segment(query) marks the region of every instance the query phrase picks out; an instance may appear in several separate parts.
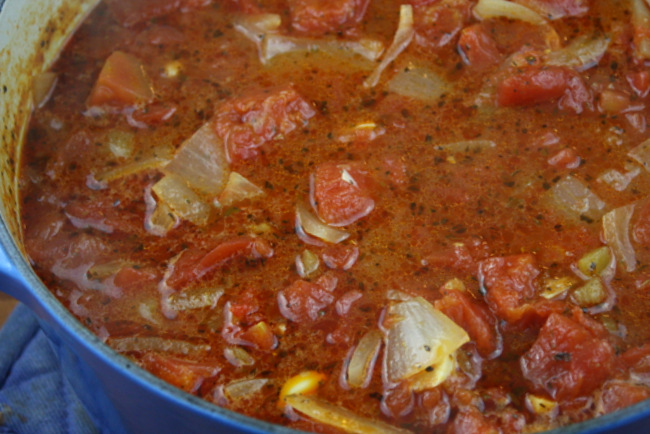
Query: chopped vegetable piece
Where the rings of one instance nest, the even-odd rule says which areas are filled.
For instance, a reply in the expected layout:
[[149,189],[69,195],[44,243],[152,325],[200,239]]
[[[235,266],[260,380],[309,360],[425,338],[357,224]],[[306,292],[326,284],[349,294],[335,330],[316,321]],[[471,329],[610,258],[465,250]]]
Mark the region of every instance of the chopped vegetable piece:
[[458,44],[458,48],[464,62],[475,69],[482,70],[495,66],[501,60],[501,54],[497,46],[496,42],[490,34],[489,29],[480,24],[476,24],[463,28]]
[[111,151],[116,157],[127,158],[131,156],[134,150],[135,140],[135,135],[131,132],[123,131],[114,129],[110,131],[106,136],[107,143]]
[[[302,233],[309,235],[330,243],[338,243],[345,240],[349,237],[349,233],[339,229],[331,227],[313,215],[303,203],[298,203],[296,210],[296,230],[299,234]],[[309,239],[302,237],[303,240],[309,242]]]
[[350,386],[354,388],[365,388],[369,384],[374,366],[382,343],[382,334],[376,330],[371,330],[362,337],[356,347],[350,359],[347,370],[347,381]]
[[183,180],[192,188],[206,195],[215,196],[222,192],[228,180],[230,170],[226,157],[223,142],[216,134],[212,125],[207,123],[200,128],[188,139],[183,143],[173,158],[164,168],[164,172],[175,176]]
[[586,253],[577,263],[579,269],[585,276],[600,276],[606,268],[610,265],[612,258],[612,254],[609,247],[603,246]]
[[159,337],[142,337],[132,336],[134,337],[113,338],[109,338],[107,342],[115,351],[122,353],[139,352],[156,351],[187,355],[204,354],[210,350],[210,345],[204,344],[196,344],[181,340],[167,339]]
[[309,250],[305,249],[302,253],[296,256],[296,268],[299,275],[303,278],[307,277],[318,269],[320,262],[318,256]]
[[315,321],[320,317],[320,312],[334,302],[334,297],[331,293],[331,289],[327,288],[316,282],[309,282],[302,280],[298,280],[279,292],[277,298],[280,311],[284,317],[292,321],[300,323],[307,323]]
[[164,236],[181,222],[177,215],[173,213],[172,209],[165,202],[157,203],[156,201],[151,193],[151,189],[149,186],[145,191],[144,198],[146,206],[146,211],[144,225],[147,232],[160,237]]
[[643,142],[628,152],[628,155],[642,165],[646,170],[650,171],[650,139]]
[[335,33],[344,32],[352,28],[362,20],[368,6],[371,0],[330,0],[326,2],[318,0],[289,0],[289,12],[291,20],[291,25],[293,29],[301,33],[316,35],[322,35],[328,33]]
[[374,420],[361,417],[346,409],[329,403],[318,398],[301,395],[290,395],[285,398],[288,405],[315,420],[340,429],[348,433],[367,434],[389,434],[410,433],[410,431],[394,427],[378,420]]
[[163,167],[168,163],[171,156],[170,148],[164,146],[155,149],[151,154],[152,155],[139,159],[132,163],[121,165],[114,169],[99,173],[95,177],[96,182],[103,183],[109,182],[130,176],[138,174],[142,172],[154,169],[159,169]]
[[605,210],[606,204],[581,181],[570,175],[563,178],[556,183],[551,190],[551,194],[554,201],[559,205],[573,213],[579,216],[584,216],[590,219],[595,220],[599,219],[603,214]]
[[194,273],[197,278],[201,277],[212,270],[239,256],[246,256],[255,259],[269,258],[273,256],[274,252],[272,247],[269,242],[261,238],[253,237],[238,237],[221,243],[200,259],[194,268]]
[[252,199],[261,196],[265,194],[264,190],[261,189],[238,173],[234,172],[231,172],[225,187],[219,196],[218,203],[221,206],[229,206],[246,199]]
[[245,379],[243,380],[235,380],[224,386],[223,392],[227,399],[232,400],[236,400],[248,397],[260,391],[269,381],[268,379]]
[[546,65],[564,66],[574,68],[580,71],[588,69],[596,65],[608,49],[611,40],[606,35],[598,35],[588,36],[584,35],[578,37],[573,40],[565,47],[561,49],[552,51],[548,54]]
[[532,411],[537,414],[544,415],[555,415],[557,412],[558,406],[557,402],[546,398],[531,394],[526,394],[526,403],[528,408]]
[[439,364],[434,367],[430,367],[408,379],[411,390],[418,392],[433,389],[443,383],[456,369],[458,365],[454,355],[448,355]]
[[224,356],[232,365],[236,367],[249,366],[253,366],[255,363],[255,359],[244,349],[240,347],[236,346],[237,347],[228,347],[224,349]]
[[474,14],[480,19],[484,20],[492,18],[505,18],[519,20],[537,25],[548,25],[547,21],[536,12],[522,5],[510,1],[502,0],[479,0],[473,10]]
[[592,307],[605,302],[608,297],[607,291],[600,278],[598,277],[593,277],[584,284],[573,291],[570,298],[575,303],[581,307],[585,308]]
[[294,53],[323,53],[338,59],[354,60],[352,59],[358,55],[361,62],[354,62],[354,66],[364,69],[372,69],[373,65],[371,62],[377,60],[384,51],[384,45],[379,41],[367,38],[356,40],[324,39],[316,39],[293,37],[281,35],[271,34],[265,37],[261,46],[261,59],[263,63],[267,63],[271,60],[279,56]]
[[407,4],[400,5],[400,14],[398,27],[391,45],[387,50],[381,62],[377,67],[364,82],[364,87],[369,88],[375,87],[378,83],[384,70],[406,49],[411,42],[415,33],[413,25],[413,10],[411,5]]
[[555,20],[566,17],[580,16],[588,12],[590,5],[590,0],[512,0],[523,5],[524,5],[536,11],[541,15],[548,18],[550,20]]
[[567,293],[571,288],[575,286],[578,282],[576,278],[569,276],[563,276],[565,277],[552,278],[545,281],[543,288],[540,294],[543,297],[547,299],[552,299]]
[[636,205],[632,204],[614,209],[603,216],[603,232],[605,241],[612,250],[615,256],[625,267],[628,272],[634,271],[637,265],[636,254],[634,249],[630,241],[630,221]]
[[152,187],[153,192],[157,195],[159,199],[167,205],[181,218],[189,221],[199,226],[207,225],[211,212],[210,206],[199,197],[182,179],[172,175],[166,175]]
[[141,359],[142,366],[158,377],[183,390],[189,393],[195,392],[200,386],[205,378],[213,377],[219,373],[221,367],[215,364],[198,363],[191,360],[185,360],[166,355],[149,352]]
[[87,103],[89,107],[100,106],[109,106],[119,108],[123,108],[151,102],[154,96],[151,83],[140,60],[129,54],[119,51],[115,51],[107,59],[92,90]]
[[256,324],[246,329],[239,337],[243,340],[251,344],[256,348],[260,350],[270,350],[277,347],[278,341],[267,322],[261,321]]
[[181,311],[206,308],[215,308],[219,300],[224,293],[224,290],[220,288],[210,288],[200,287],[172,294],[169,298],[168,303],[170,308],[176,311]]
[[633,27],[635,52],[636,56],[642,59],[650,59],[650,8],[644,0],[631,0],[632,23]]
[[388,90],[400,95],[425,101],[436,101],[444,94],[450,90],[451,85],[439,75],[428,68],[410,65],[407,67],[399,70],[388,83]]
[[314,394],[326,378],[325,374],[315,371],[304,371],[288,379],[283,385],[280,391],[279,398],[279,406],[284,407],[286,404],[286,397],[293,395],[297,395]]
[[465,331],[445,315],[421,297],[405,301],[389,306],[385,320],[386,332],[385,369],[389,380],[396,382],[412,377],[430,367],[434,369],[446,362],[447,358],[454,354],[456,350],[470,339]]

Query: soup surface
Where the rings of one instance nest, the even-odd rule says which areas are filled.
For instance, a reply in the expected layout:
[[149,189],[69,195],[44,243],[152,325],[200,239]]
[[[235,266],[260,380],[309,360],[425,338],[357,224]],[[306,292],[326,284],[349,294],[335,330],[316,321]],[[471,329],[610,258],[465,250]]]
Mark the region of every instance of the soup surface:
[[20,186],[25,247],[36,270],[60,301],[112,348],[173,385],[223,407],[275,423],[314,432],[531,432],[574,423],[615,411],[650,397],[650,133],[647,129],[650,45],[650,9],[644,0],[334,0],[156,0],[109,0],[99,5],[68,44],[52,71],[34,78],[35,109],[21,161]]

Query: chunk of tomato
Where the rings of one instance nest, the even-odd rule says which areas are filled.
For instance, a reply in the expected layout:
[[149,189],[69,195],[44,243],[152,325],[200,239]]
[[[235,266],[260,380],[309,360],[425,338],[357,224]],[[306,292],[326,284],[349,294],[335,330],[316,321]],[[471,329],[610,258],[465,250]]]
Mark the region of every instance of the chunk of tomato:
[[650,391],[647,387],[623,382],[612,382],[605,385],[602,392],[601,399],[602,406],[604,413],[610,413],[635,404],[644,400],[650,398]]
[[439,0],[431,2],[419,0],[414,0],[410,1],[414,7],[414,24],[416,31],[415,40],[418,44],[430,49],[433,49],[445,46],[453,41],[471,16],[471,3],[464,0]]
[[311,192],[311,198],[320,217],[327,223],[333,226],[344,226],[352,223],[368,215],[374,208],[375,202],[371,195],[372,187],[372,181],[369,174],[360,163],[343,163],[327,162],[318,166],[313,177]]
[[484,307],[471,300],[470,296],[465,293],[458,290],[446,290],[443,297],[434,303],[435,307],[445,314],[466,331],[470,337],[472,341],[476,343],[476,347],[480,355],[486,358],[493,358],[498,356],[501,351],[501,339],[496,329],[496,323],[495,319],[489,311]]
[[329,289],[324,288],[320,284],[303,280],[297,280],[289,286],[278,293],[278,303],[280,311],[284,317],[292,321],[302,323],[316,321],[324,309],[333,303],[334,296]]
[[463,28],[458,44],[458,48],[465,63],[478,70],[483,70],[491,67],[497,64],[501,58],[501,54],[497,46],[496,42],[485,27],[481,24],[476,24]]
[[322,35],[327,33],[344,31],[353,27],[360,22],[363,17],[371,0],[330,0],[326,1],[316,0],[289,0],[289,7],[291,19],[291,24],[294,29],[302,33],[314,35]]
[[496,257],[483,260],[479,262],[479,278],[486,291],[486,300],[491,309],[498,317],[510,322],[514,322],[520,318],[522,313],[518,308],[535,295],[534,280],[539,273],[535,259],[530,253],[505,257]]
[[600,337],[589,328],[572,319],[560,314],[552,313],[547,320],[530,350],[523,355],[520,360],[521,369],[525,378],[530,381],[537,390],[543,391],[558,401],[570,400],[591,393],[603,383],[610,375],[614,366],[615,350],[607,340]]
[[591,0],[520,0],[523,4],[530,7],[540,13],[540,14],[553,20],[565,17],[578,16],[585,14],[589,9]]
[[108,106],[122,108],[150,102],[154,95],[151,83],[140,60],[130,54],[115,50],[107,59],[92,90],[87,102],[88,107],[99,106]]
[[577,113],[581,113],[585,106],[591,104],[592,97],[579,74],[570,68],[552,66],[541,68],[533,68],[511,75],[500,82],[497,91],[497,103],[502,106],[522,106],[533,105],[558,99],[560,107],[570,109]]
[[217,134],[224,142],[230,161],[244,160],[258,157],[260,147],[278,137],[289,133],[305,123],[316,114],[314,107],[292,88],[282,88],[252,95],[232,99],[216,109],[214,126]]
[[154,353],[146,353],[140,360],[142,367],[163,380],[189,393],[195,392],[200,386],[204,379],[216,376],[221,369],[221,367],[215,364],[200,363],[182,359],[176,357]]

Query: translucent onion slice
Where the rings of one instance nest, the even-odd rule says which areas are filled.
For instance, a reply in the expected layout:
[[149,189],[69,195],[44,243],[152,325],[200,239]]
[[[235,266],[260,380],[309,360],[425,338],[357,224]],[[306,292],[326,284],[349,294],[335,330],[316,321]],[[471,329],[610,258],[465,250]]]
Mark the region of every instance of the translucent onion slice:
[[386,52],[381,62],[377,67],[364,82],[364,87],[369,88],[376,86],[383,72],[388,66],[392,62],[409,46],[415,34],[413,16],[413,10],[411,5],[407,4],[400,5],[400,11],[398,27],[391,45]]
[[226,398],[232,401],[248,397],[260,391],[269,381],[268,379],[247,379],[243,380],[236,380],[224,386],[223,391]]
[[386,330],[385,373],[390,381],[398,382],[413,376],[427,369],[439,369],[456,350],[464,344],[469,341],[469,337],[463,329],[421,297],[418,297],[389,306],[384,323],[389,325]]
[[641,173],[641,169],[637,166],[632,166],[631,164],[628,166],[626,165],[627,172],[622,173],[615,169],[609,169],[605,171],[597,178],[599,182],[602,182],[608,185],[615,190],[620,192],[626,190],[631,181]]
[[410,388],[415,392],[419,392],[437,387],[441,384],[456,370],[457,366],[456,358],[454,354],[450,354],[440,363],[434,368],[420,372],[409,379]]
[[630,204],[613,210],[604,215],[602,219],[603,225],[603,233],[605,241],[613,251],[615,256],[621,263],[625,265],[627,271],[630,272],[634,271],[636,267],[636,254],[629,237],[629,224],[635,208],[635,204]]
[[250,199],[261,196],[266,193],[260,188],[238,173],[234,172],[231,172],[227,182],[217,201],[219,206],[228,206],[246,199]]
[[160,201],[165,203],[181,218],[200,226],[206,225],[210,217],[211,207],[206,203],[181,179],[172,175],[166,175],[151,188],[158,197]]
[[397,72],[388,84],[388,90],[397,94],[411,98],[429,102],[438,100],[444,94],[450,91],[451,87],[449,83],[437,74],[425,67],[410,66]]
[[504,18],[524,21],[536,25],[548,25],[547,21],[535,11],[525,6],[505,0],[479,0],[473,10],[474,14],[478,19],[483,20],[493,18]]
[[281,24],[281,17],[277,14],[254,14],[252,15],[244,15],[238,18],[234,24],[234,28],[240,33],[255,44],[260,55],[260,60],[265,63],[264,57],[262,54],[262,45],[264,40],[272,33],[277,31]]
[[371,330],[362,337],[353,352],[348,365],[347,374],[347,381],[350,386],[354,388],[364,388],[369,384],[374,366],[382,343],[382,334],[377,330]]
[[643,166],[646,170],[650,171],[650,139],[643,142],[628,152],[628,155]]
[[168,231],[175,227],[180,223],[180,219],[178,217],[167,204],[163,202],[157,203],[151,192],[151,188],[150,186],[145,189],[144,198],[146,207],[144,225],[146,231],[151,234],[162,237],[166,235]]
[[206,308],[215,308],[219,300],[224,293],[224,290],[220,288],[208,288],[201,287],[193,289],[187,290],[170,295],[168,302],[168,306],[175,311],[181,311]]
[[34,106],[40,109],[49,101],[58,80],[57,74],[53,72],[43,72],[35,76],[32,83],[32,91]]
[[131,132],[118,130],[114,129],[107,133],[105,139],[111,152],[112,152],[114,156],[121,158],[127,158],[133,154],[135,143],[135,134]]
[[595,220],[601,217],[607,205],[581,181],[569,175],[557,182],[551,190],[551,195],[554,201],[559,205],[579,215]]
[[228,347],[224,349],[224,356],[233,366],[237,367],[248,366],[252,366],[255,364],[255,360],[247,351],[240,347]]
[[146,171],[156,169],[160,169],[168,163],[171,157],[171,149],[166,146],[162,146],[153,150],[150,156],[138,159],[132,163],[118,166],[119,167],[101,173],[95,176],[95,180],[100,183],[104,183],[127,177],[133,175]]
[[167,339],[159,337],[137,337],[133,337],[113,338],[109,338],[107,342],[114,350],[120,353],[153,351],[164,352],[187,355],[207,353],[211,347],[207,344],[196,344],[181,340]]
[[[550,20],[555,20],[560,19],[566,16],[566,10],[561,6],[567,3],[562,1],[534,0],[512,0],[516,3],[519,3],[537,12],[542,16],[547,18]],[[588,6],[584,6],[584,12],[588,11]]]
[[222,140],[216,134],[211,124],[206,123],[187,140],[181,146],[174,157],[164,168],[164,173],[174,175],[186,181],[188,185],[194,189],[207,195],[216,196],[222,191],[228,179],[229,169]]
[[[262,63],[266,63],[277,56],[291,53],[310,52],[320,52],[325,53],[337,58],[358,55],[368,61],[375,61],[380,57],[384,50],[384,46],[380,41],[366,38],[357,40],[321,39],[315,39],[294,37],[272,34],[266,36],[262,44],[261,53],[261,59]],[[372,68],[372,64],[368,62],[368,68]]]
[[598,64],[598,63],[609,47],[610,39],[604,35],[583,35],[576,38],[564,48],[557,50],[551,51],[548,55],[546,64],[550,65],[565,66],[582,71],[590,68]]
[[397,434],[410,433],[410,431],[395,427],[378,420],[361,417],[349,410],[330,403],[317,397],[301,395],[291,395],[286,397],[286,402],[297,411],[317,421],[337,428],[349,433],[374,434],[379,434],[383,433],[388,434]]
[[349,233],[339,229],[337,229],[326,224],[309,211],[307,207],[302,203],[298,203],[296,210],[296,231],[304,231],[304,233],[330,243],[338,243],[345,240],[349,237]]
[[301,254],[297,255],[295,260],[296,264],[296,268],[299,275],[303,278],[307,277],[314,272],[319,268],[320,262],[318,256],[309,250],[305,249]]

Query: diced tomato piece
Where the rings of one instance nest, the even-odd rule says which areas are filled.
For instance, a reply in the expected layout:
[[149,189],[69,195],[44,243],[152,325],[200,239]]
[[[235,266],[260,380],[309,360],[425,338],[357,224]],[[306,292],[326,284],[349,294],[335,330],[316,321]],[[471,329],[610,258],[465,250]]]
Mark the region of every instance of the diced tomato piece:
[[415,40],[418,44],[430,49],[433,49],[445,46],[452,42],[471,17],[471,3],[464,0],[440,0],[433,2],[419,1],[409,1],[414,7],[414,24],[416,31]]
[[233,99],[218,107],[215,117],[215,129],[217,133],[224,141],[228,154],[228,158],[232,161],[251,159],[259,155],[259,148],[266,143],[271,141],[279,136],[288,134],[305,123],[316,114],[315,108],[292,88],[284,88],[257,94]]
[[446,290],[442,298],[434,302],[435,307],[445,314],[466,331],[470,337],[472,341],[476,343],[476,347],[480,355],[486,358],[493,358],[498,356],[501,351],[501,340],[496,330],[496,320],[486,308],[471,300],[470,296],[458,290]]
[[384,390],[383,397],[381,404],[381,411],[389,417],[398,418],[406,416],[413,411],[415,402],[415,396],[408,383],[404,381],[392,389]]
[[548,163],[553,166],[558,166],[563,168],[572,169],[578,168],[582,160],[577,154],[575,150],[571,148],[566,148],[561,150],[550,158],[548,159]]
[[610,382],[603,387],[601,398],[603,411],[606,413],[610,413],[635,404],[644,400],[650,398],[650,391],[647,387],[621,382]]
[[462,29],[458,45],[458,47],[465,63],[478,70],[483,70],[491,67],[497,64],[502,57],[495,41],[490,34],[482,24],[475,24]]
[[535,294],[534,280],[539,274],[535,259],[531,254],[523,254],[504,257],[496,257],[483,260],[479,262],[479,278],[486,291],[486,300],[491,309],[499,317],[509,322],[513,322],[520,318],[522,313],[517,309]]
[[638,96],[643,98],[647,96],[650,91],[650,72],[646,71],[640,71],[636,72],[628,73],[627,78],[628,82],[636,94]]
[[345,316],[349,311],[353,303],[362,298],[364,294],[360,291],[356,290],[351,290],[347,292],[337,300],[335,305],[336,307],[337,314],[341,316]]
[[477,408],[473,407],[463,407],[455,417],[448,430],[448,434],[463,434],[467,433],[480,434],[495,434],[500,432],[495,425],[485,418]]
[[632,232],[634,240],[641,245],[646,247],[650,247],[650,201],[646,201],[640,209],[637,216],[634,224],[633,225]]
[[645,344],[645,345],[627,350],[627,351],[620,356],[623,371],[634,377],[647,379],[650,378],[650,344]]
[[107,59],[92,90],[87,102],[88,107],[99,106],[110,106],[120,108],[127,107],[150,102],[154,97],[152,86],[140,60],[129,54],[119,51],[115,51]]
[[441,387],[438,387],[426,390],[419,395],[419,406],[427,412],[427,418],[430,425],[433,426],[448,422],[449,416],[450,416],[451,408],[448,397]]
[[198,279],[215,268],[220,266],[237,257],[243,256],[247,256],[253,259],[270,258],[273,254],[273,250],[269,242],[261,238],[249,237],[240,237],[221,243],[209,252],[199,261],[194,270],[194,273]]
[[584,106],[590,104],[592,98],[581,77],[573,70],[563,67],[546,67],[544,68],[531,68],[519,73],[511,75],[499,83],[497,91],[497,103],[502,106],[521,106],[532,105],[556,99],[560,99],[559,103],[561,108],[567,108],[579,113],[583,110]]
[[371,194],[372,180],[362,164],[352,162],[346,163],[327,162],[318,166],[315,172],[312,185],[311,197],[319,215],[325,222],[333,226],[343,226],[348,225],[368,215],[374,208],[375,202]]
[[153,353],[146,353],[140,360],[143,368],[165,381],[189,393],[195,392],[200,386],[204,379],[212,377],[218,374],[222,368],[216,364],[199,363],[170,356]]
[[136,213],[127,211],[135,211],[140,204],[134,204],[128,201],[118,202],[109,197],[98,199],[83,197],[70,201],[65,208],[65,214],[74,226],[78,228],[92,228],[99,231],[107,233],[140,233],[142,226],[142,220]]
[[114,285],[125,290],[137,290],[143,288],[144,286],[156,283],[160,280],[161,276],[156,270],[148,268],[144,268],[124,267],[115,274],[113,281]]
[[252,344],[258,349],[263,350],[270,350],[276,348],[278,341],[267,322],[262,321],[248,328],[240,335],[240,338]]
[[172,104],[152,104],[141,109],[134,111],[131,118],[136,122],[151,126],[158,125],[169,120],[176,113],[177,109],[176,105]]
[[259,311],[261,303],[258,292],[252,289],[246,289],[238,296],[230,302],[230,311],[238,320],[243,321],[248,316]]
[[299,32],[312,35],[320,35],[344,31],[353,27],[359,23],[362,19],[371,0],[330,0],[326,1],[318,0],[289,0],[289,8],[292,28]]
[[611,344],[606,340],[596,335],[593,331],[576,321],[560,314],[552,313],[542,328],[535,342],[528,352],[524,354],[520,360],[521,367],[524,377],[532,383],[536,389],[544,391],[555,399],[561,401],[573,399],[590,393],[602,384],[610,375],[613,369],[615,353]]
[[115,0],[107,0],[110,11],[114,16],[118,22],[127,27],[162,16],[179,9],[186,10],[208,5],[213,0],[131,0],[127,1]]
[[330,268],[335,269],[348,270],[355,264],[359,256],[359,250],[357,246],[353,245],[330,245],[322,252],[322,258],[325,264]]
[[334,298],[333,294],[322,287],[321,285],[303,280],[297,280],[288,287],[278,293],[278,303],[280,311],[284,317],[295,322],[307,322],[316,321],[319,317],[322,310],[334,302]]
[[451,246],[447,246],[436,249],[433,253],[426,255],[425,260],[429,266],[441,268],[450,268],[459,271],[476,273],[477,267],[477,263],[468,247],[465,243],[455,243]]

